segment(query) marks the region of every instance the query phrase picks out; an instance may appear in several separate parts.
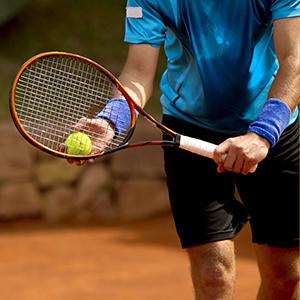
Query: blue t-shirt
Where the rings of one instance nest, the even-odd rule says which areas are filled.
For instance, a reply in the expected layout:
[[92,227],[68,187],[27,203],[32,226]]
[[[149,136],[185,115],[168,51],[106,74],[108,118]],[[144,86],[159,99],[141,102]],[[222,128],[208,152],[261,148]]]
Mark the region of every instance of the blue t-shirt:
[[[126,24],[125,41],[129,43],[138,43],[149,44],[156,48],[164,44],[167,61],[167,68],[162,77],[161,82],[163,112],[195,124],[202,127],[232,134],[238,134],[246,131],[250,123],[256,119],[266,100],[270,87],[278,69],[278,63],[273,42],[272,21],[282,18],[300,16],[300,0],[204,0],[200,1],[192,0],[128,0]],[[296,111],[290,122],[298,116]]]

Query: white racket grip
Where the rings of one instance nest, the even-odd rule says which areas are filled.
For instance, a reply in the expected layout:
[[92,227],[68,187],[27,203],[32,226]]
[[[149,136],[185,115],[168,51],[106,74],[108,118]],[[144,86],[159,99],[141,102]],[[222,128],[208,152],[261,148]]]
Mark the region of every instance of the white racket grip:
[[179,148],[192,152],[199,155],[207,157],[213,159],[213,153],[217,146],[217,145],[198,139],[182,135],[180,135]]
[[[179,146],[179,148],[192,152],[199,155],[207,157],[213,159],[213,154],[217,146],[217,145],[198,139],[182,135],[180,135]],[[258,165],[256,163],[249,171],[250,173],[254,173],[256,170]],[[226,155],[224,153],[224,157],[222,157],[225,161]]]

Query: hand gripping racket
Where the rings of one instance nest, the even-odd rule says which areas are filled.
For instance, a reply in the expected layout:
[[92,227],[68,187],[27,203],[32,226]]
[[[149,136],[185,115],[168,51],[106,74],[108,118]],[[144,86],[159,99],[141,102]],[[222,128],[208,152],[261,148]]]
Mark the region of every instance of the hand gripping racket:
[[[33,57],[24,64],[18,73],[13,83],[10,100],[10,108],[12,117],[17,128],[27,141],[38,148],[56,156],[71,159],[92,159],[125,148],[149,145],[175,146],[212,159],[216,145],[201,140],[178,134],[157,121],[134,102],[119,81],[105,68],[89,59],[73,54],[61,52],[46,52]],[[136,123],[136,111],[155,126],[170,136],[172,140],[148,141],[129,143]],[[69,135],[75,131],[79,131],[89,136],[94,146],[88,153],[67,151],[66,141]],[[99,127],[100,114],[105,108],[105,118],[101,119],[113,120],[119,124],[126,126],[116,134],[110,135],[109,142],[107,138],[113,125],[109,121],[105,122]],[[126,101],[128,113],[125,115],[114,109],[111,100],[116,98],[120,99],[114,102]],[[77,142],[80,147],[85,139]]]

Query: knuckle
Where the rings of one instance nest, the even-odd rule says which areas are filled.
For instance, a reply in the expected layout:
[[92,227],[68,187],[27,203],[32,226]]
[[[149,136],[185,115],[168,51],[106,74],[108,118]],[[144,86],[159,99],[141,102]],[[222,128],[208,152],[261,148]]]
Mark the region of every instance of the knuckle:
[[240,154],[241,155],[245,156],[245,152],[243,147],[241,145],[233,144],[232,143],[232,147],[231,147],[233,152],[236,153]]

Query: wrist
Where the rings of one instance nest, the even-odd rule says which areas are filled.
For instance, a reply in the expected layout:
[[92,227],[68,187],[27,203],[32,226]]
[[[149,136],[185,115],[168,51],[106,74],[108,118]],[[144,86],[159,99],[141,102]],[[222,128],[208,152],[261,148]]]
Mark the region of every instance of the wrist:
[[246,134],[253,136],[253,141],[257,141],[258,142],[264,146],[268,149],[271,147],[271,142],[270,144],[269,140],[254,132],[250,132],[250,131]]
[[127,101],[121,98],[114,98],[109,101],[106,105],[97,115],[98,118],[102,118],[108,121],[111,127],[115,130],[117,136],[128,130],[131,126],[131,111]]
[[248,129],[248,132],[252,132],[267,140],[273,148],[276,143],[277,143],[282,133],[289,123],[291,115],[290,107],[286,103],[274,98],[270,98],[272,99],[267,100],[261,112],[258,117],[255,121],[251,123]]

